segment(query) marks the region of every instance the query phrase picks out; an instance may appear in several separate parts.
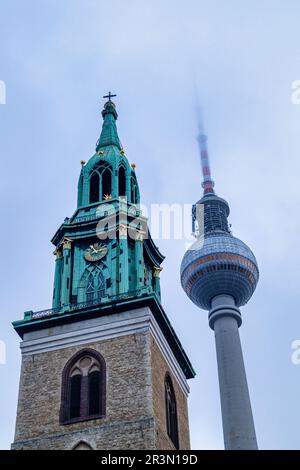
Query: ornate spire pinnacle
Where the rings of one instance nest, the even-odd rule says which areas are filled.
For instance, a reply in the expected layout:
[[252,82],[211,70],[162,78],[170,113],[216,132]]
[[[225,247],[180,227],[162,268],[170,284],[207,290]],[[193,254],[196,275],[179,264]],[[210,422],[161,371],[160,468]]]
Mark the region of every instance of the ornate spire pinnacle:
[[103,120],[104,120],[100,137],[96,145],[96,151],[98,151],[102,148],[106,147],[110,145],[115,145],[121,150],[122,146],[119,139],[116,125],[116,121],[118,116],[115,105],[111,100],[112,97],[117,96],[110,93],[102,98],[108,98],[108,100],[105,104],[102,112]]
[[210,169],[209,158],[207,148],[207,137],[204,131],[204,129],[201,115],[201,111],[202,110],[198,109],[198,118],[199,132],[197,140],[198,140],[200,153],[202,170],[203,178],[202,186],[204,190],[204,195],[209,194],[214,194],[214,182],[211,177],[211,173]]

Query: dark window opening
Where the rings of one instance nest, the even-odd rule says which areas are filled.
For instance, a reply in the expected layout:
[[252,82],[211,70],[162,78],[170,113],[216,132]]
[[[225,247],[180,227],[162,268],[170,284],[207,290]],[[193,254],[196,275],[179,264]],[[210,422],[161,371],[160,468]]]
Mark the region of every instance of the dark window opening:
[[90,373],[88,377],[89,385],[89,416],[99,414],[100,410],[100,380],[101,378],[99,369],[95,371]]
[[165,396],[166,416],[166,420],[167,432],[174,445],[176,449],[179,449],[178,428],[177,414],[177,410],[176,399],[173,386],[171,379],[168,374],[165,379]]
[[102,418],[105,414],[106,382],[106,367],[105,362],[101,355],[96,351],[91,349],[84,349],[73,356],[68,362],[63,370],[61,403],[60,418],[60,424],[66,424],[91,419]]
[[96,171],[92,176],[90,180],[90,203],[94,203],[99,201],[99,188],[100,182],[99,175]]
[[126,196],[126,177],[125,170],[123,166],[120,166],[119,171],[118,179],[119,183],[119,196]]
[[111,194],[111,173],[109,169],[105,169],[102,174],[102,198],[103,200],[104,196],[110,196]]
[[80,416],[80,412],[81,390],[81,386],[82,378],[80,374],[76,375],[72,376],[74,377],[70,377],[70,419],[78,418]]
[[83,441],[81,441],[71,450],[93,450],[93,448],[87,443]]

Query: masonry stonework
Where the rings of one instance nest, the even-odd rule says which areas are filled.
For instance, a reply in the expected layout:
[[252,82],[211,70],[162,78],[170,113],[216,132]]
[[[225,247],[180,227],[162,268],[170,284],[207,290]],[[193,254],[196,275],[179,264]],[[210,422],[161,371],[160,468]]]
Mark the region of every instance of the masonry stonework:
[[[167,434],[164,404],[164,377],[169,368],[154,339],[149,332],[131,334],[98,342],[59,349],[52,351],[23,356],[21,374],[15,440],[12,449],[72,449],[81,441],[88,444],[94,449],[175,449]],[[84,348],[90,348],[100,352],[105,360],[107,371],[106,414],[104,418],[65,425],[59,423],[61,399],[62,371],[67,361],[77,352]],[[179,432],[180,448],[189,449],[189,442],[186,398],[174,377],[172,376],[176,396],[179,421]]]
[[164,380],[167,373],[170,374],[174,388],[176,399],[178,424],[179,442],[179,446],[181,450],[190,448],[188,413],[187,397],[179,385],[178,382],[172,373],[155,340],[151,337],[151,360],[152,382],[152,390],[153,408],[156,427],[156,436],[155,447],[158,449],[167,449],[174,450],[174,446],[167,433],[166,424],[165,388],[165,382]]
[[[93,448],[102,449],[147,448],[151,449],[154,445],[154,425],[151,413],[151,378],[149,348],[149,336],[145,334],[134,334],[97,343],[87,344],[23,357],[15,440],[14,448],[36,449],[45,448],[70,449],[80,440],[88,442]],[[67,361],[77,352],[86,347],[94,349],[101,353],[106,362],[107,372],[106,417],[101,419],[65,425],[59,425],[59,418],[61,399],[61,389],[62,371]]]

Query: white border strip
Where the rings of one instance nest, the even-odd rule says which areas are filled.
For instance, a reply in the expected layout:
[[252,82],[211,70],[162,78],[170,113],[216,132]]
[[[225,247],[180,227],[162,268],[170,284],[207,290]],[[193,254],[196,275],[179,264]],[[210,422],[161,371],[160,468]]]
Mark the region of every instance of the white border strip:
[[20,345],[23,356],[47,352],[72,346],[106,340],[112,338],[124,336],[131,334],[138,333],[149,332],[155,340],[171,371],[176,378],[183,392],[187,396],[189,392],[189,387],[185,376],[166,339],[156,321],[150,309],[148,307],[141,309],[126,312],[127,317],[120,320],[119,314],[116,314],[119,318],[114,320],[112,315],[107,323],[107,317],[100,317],[91,321],[91,323],[99,322],[94,326],[86,326],[89,321],[84,320],[76,323],[78,328],[64,333],[59,333],[60,327],[56,327],[53,334],[35,339],[26,340],[26,333],[24,341]]

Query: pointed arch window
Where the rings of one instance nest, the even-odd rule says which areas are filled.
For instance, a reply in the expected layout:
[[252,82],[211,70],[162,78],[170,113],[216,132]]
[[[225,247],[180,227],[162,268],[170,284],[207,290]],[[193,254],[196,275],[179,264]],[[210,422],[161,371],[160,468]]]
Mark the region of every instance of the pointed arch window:
[[111,194],[112,188],[112,184],[111,171],[107,168],[103,171],[102,176],[102,198],[103,200],[105,196],[110,196]]
[[77,369],[77,371],[75,368],[75,370],[70,377],[70,385],[69,383],[70,389],[70,419],[72,419],[76,418],[80,416],[80,412],[81,392],[81,382],[82,378],[81,371]]
[[110,165],[106,162],[102,162],[97,166],[96,166],[90,176],[90,189],[89,200],[90,204],[103,200],[105,195],[111,195],[112,189],[112,169]]
[[165,396],[166,418],[166,422],[167,432],[176,449],[179,449],[178,426],[177,413],[177,409],[176,398],[171,378],[168,373],[165,378]]
[[126,174],[125,169],[123,165],[122,164],[119,168],[118,177],[119,192],[119,196],[122,197],[126,196]]
[[98,277],[97,281],[98,283],[97,296],[99,300],[105,296],[105,280],[103,275],[102,272],[100,272],[98,273]]
[[98,270],[95,271],[90,273],[87,279],[86,288],[86,301],[89,302],[96,300],[100,300],[101,298],[105,297],[105,286],[106,288],[105,280],[104,276],[102,272]]
[[96,172],[94,172],[90,179],[90,194],[89,201],[90,203],[94,203],[99,201],[99,195],[100,181],[99,174]]
[[94,300],[94,294],[95,290],[94,281],[94,277],[92,273],[90,273],[90,275],[88,277],[86,291],[86,299],[87,301],[91,301]]
[[106,367],[104,359],[97,351],[90,349],[84,349],[72,357],[68,362],[63,370],[62,393],[60,419],[61,424],[66,424],[84,420],[102,418],[105,414],[106,376]]
[[80,441],[79,443],[74,446],[72,450],[93,450],[93,449],[89,444],[84,441]]

